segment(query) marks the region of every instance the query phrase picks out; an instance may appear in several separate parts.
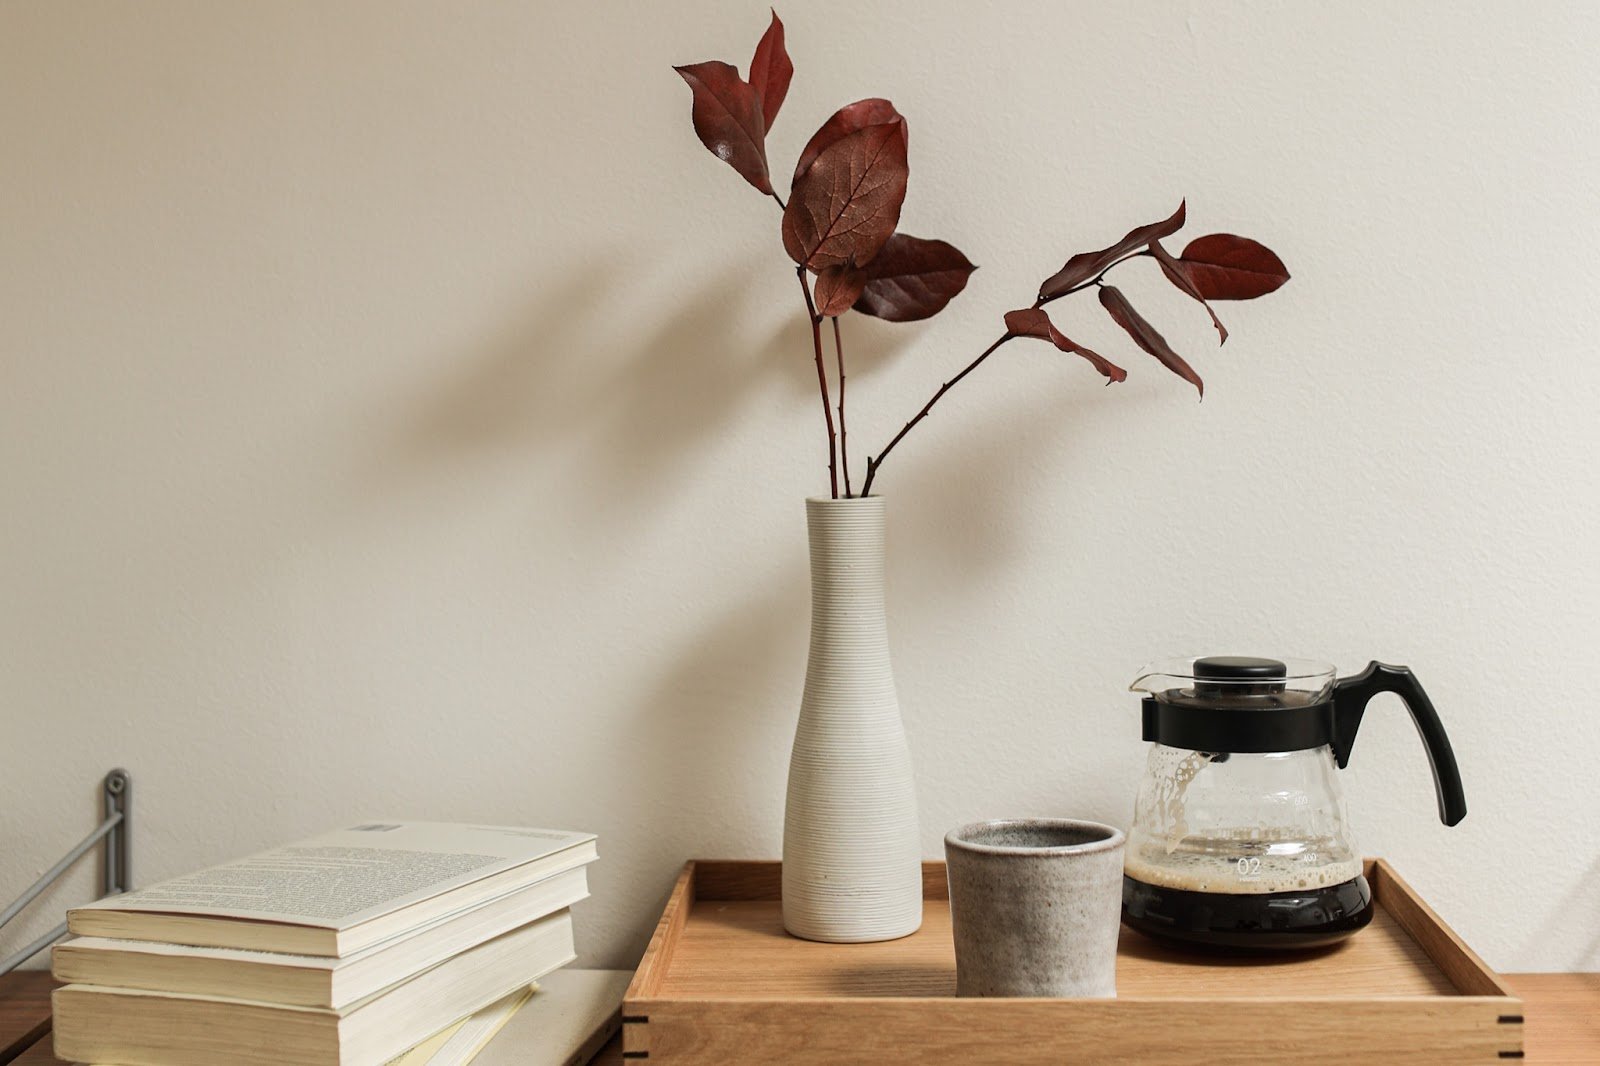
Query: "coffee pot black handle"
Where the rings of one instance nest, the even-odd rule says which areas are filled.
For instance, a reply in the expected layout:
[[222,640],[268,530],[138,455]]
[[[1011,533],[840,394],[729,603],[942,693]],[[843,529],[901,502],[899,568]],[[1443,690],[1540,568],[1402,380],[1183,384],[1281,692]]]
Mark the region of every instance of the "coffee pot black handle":
[[1464,818],[1466,811],[1463,787],[1451,745],[1435,708],[1409,668],[1385,664],[1374,661],[1358,674],[1338,679],[1334,685],[1334,738],[1331,746],[1339,767],[1346,767],[1367,704],[1374,695],[1388,691],[1399,695],[1406,705],[1423,740],[1432,769],[1441,821],[1452,827]]

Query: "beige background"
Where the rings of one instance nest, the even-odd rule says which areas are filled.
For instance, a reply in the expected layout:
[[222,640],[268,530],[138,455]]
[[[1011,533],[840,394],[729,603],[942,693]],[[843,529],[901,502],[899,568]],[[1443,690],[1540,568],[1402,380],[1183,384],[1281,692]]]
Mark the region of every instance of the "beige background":
[[[605,854],[579,922],[585,964],[631,965],[684,858],[777,855],[787,750],[802,677],[807,609],[801,497],[826,485],[808,339],[773,209],[697,143],[673,62],[747,58],[767,19],[763,4],[9,3],[0,6],[0,680],[0,898],[19,890],[92,824],[98,776],[126,764],[137,784],[137,876],[143,882],[357,819],[391,815],[543,824],[597,830]],[[778,172],[836,105],[886,94],[910,117],[912,177],[904,228],[955,242],[983,267],[948,313],[924,327],[849,320],[851,440],[876,448],[1065,258],[1190,202],[1191,233],[1245,231],[1280,251],[1295,279],[1272,299],[1220,308],[1235,336],[1220,353],[1203,312],[1137,263],[1116,277],[1208,380],[1205,403],[1080,303],[1061,322],[1132,369],[1127,384],[1103,390],[1090,368],[1039,345],[1014,344],[955,393],[890,462],[892,636],[931,857],[946,827],[978,816],[1075,813],[1125,824],[1143,757],[1129,680],[1163,654],[1234,650],[1410,662],[1428,685],[1456,743],[1472,811],[1458,830],[1438,825],[1421,745],[1392,697],[1375,704],[1344,780],[1363,849],[1389,857],[1492,964],[1505,969],[1600,968],[1597,489],[1597,16],[1591,4],[907,3],[787,7],[796,81],[770,142]],[[92,888],[86,872],[0,941],[11,949]]]

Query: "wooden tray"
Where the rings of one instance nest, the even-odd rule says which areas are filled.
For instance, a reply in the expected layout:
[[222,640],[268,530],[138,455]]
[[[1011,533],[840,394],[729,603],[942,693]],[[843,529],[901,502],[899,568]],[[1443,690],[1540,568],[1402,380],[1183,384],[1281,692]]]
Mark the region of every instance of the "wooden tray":
[[779,862],[691,861],[683,869],[627,993],[624,1008],[624,1058],[662,1066],[778,1062],[800,1066],[836,1066],[843,1063],[1006,1064],[1283,1064],[1342,1062],[1371,1064],[1494,1063],[1523,1057],[1523,1003],[1381,859],[1365,866],[1378,906],[1372,925],[1340,946],[1319,953],[1275,957],[1214,957],[1177,953],[1124,928],[1119,946],[1117,999],[957,999],[944,863],[924,863],[925,914],[921,931],[901,940],[865,945],[827,945],[790,938],[781,926]]

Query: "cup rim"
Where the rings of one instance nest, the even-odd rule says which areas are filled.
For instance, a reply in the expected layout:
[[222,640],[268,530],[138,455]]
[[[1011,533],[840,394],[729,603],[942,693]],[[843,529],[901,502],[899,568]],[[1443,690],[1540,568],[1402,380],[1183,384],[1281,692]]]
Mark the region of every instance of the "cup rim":
[[[946,847],[978,854],[1017,857],[1069,857],[1115,850],[1124,846],[1126,838],[1124,832],[1113,826],[1088,820],[1063,818],[1013,818],[975,821],[961,825],[949,831],[945,837]],[[963,839],[964,835],[983,830],[1003,829],[1017,827],[1052,830],[1085,831],[1105,834],[1102,838],[1081,843],[1050,846],[1012,846],[985,844]]]

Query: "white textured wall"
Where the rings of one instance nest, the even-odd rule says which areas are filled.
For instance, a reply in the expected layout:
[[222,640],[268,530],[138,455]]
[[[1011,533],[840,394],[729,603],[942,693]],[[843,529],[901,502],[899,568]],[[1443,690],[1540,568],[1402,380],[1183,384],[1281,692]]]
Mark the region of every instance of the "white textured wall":
[[[747,59],[767,17],[762,4],[76,3],[13,0],[0,8],[0,772],[0,898],[19,890],[93,821],[98,775],[121,763],[137,780],[136,875],[145,881],[378,813],[591,828],[605,849],[580,926],[586,963],[630,966],[681,861],[692,856],[774,856],[807,629],[802,497],[825,486],[807,330],[772,208],[696,143],[674,62]],[[1425,680],[1455,740],[1472,812],[1458,830],[1437,824],[1422,747],[1392,697],[1375,704],[1344,780],[1364,850],[1387,856],[1500,969],[1600,968],[1596,675],[1600,672],[1599,429],[1596,11],[1591,4],[966,3],[799,4],[783,9],[798,74],[771,141],[779,172],[833,107],[867,94],[891,96],[912,126],[908,231],[953,240],[983,267],[946,315],[923,327],[847,320],[852,441],[880,444],[1065,258],[1190,201],[1190,234],[1235,229],[1278,249],[1295,279],[1275,297],[1220,308],[1235,336],[1221,353],[1202,311],[1135,264],[1124,287],[1207,377],[1204,404],[1083,305],[1061,321],[1134,371],[1121,387],[1041,345],[1014,344],[950,397],[898,452],[879,482],[891,501],[891,626],[931,857],[947,826],[977,816],[1067,812],[1126,823],[1142,753],[1130,678],[1158,654],[1241,651],[1410,662]],[[49,924],[44,911],[0,937],[2,951]],[[45,910],[88,895],[85,872]]]

